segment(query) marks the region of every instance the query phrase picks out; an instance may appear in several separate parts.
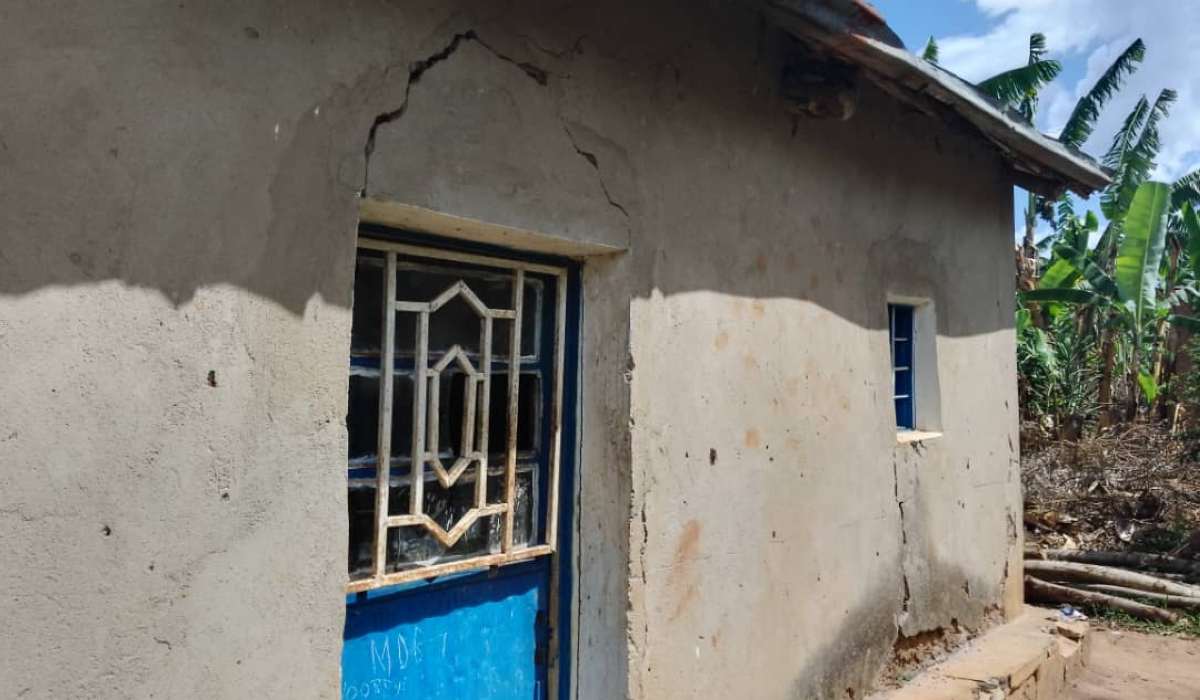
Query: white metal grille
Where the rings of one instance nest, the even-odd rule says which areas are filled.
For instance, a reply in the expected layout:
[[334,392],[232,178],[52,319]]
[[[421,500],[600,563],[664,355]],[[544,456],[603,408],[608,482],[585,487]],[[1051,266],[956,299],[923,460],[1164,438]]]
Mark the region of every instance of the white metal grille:
[[[552,553],[556,546],[562,421],[563,365],[565,346],[566,274],[563,268],[364,239],[361,248],[383,252],[383,307],[379,364],[378,448],[376,462],[374,540],[370,576],[349,581],[347,591],[353,592],[480,567],[494,566]],[[555,287],[550,405],[539,410],[549,411],[550,435],[543,437],[545,474],[544,535],[518,543],[514,539],[518,476],[518,437],[523,315],[527,273],[549,278]],[[457,280],[430,299],[397,299],[398,277],[411,267],[398,265],[398,260],[437,260],[478,267],[510,276],[512,295],[507,308],[489,308],[467,278]],[[389,531],[415,527],[448,549],[454,547],[479,520],[496,516],[500,525],[500,540],[487,551],[397,570],[388,561]],[[439,310],[458,299],[471,309],[478,321],[478,349],[473,354],[457,343],[444,350],[430,349],[430,322]],[[390,502],[396,467],[393,463],[393,409],[412,412],[407,504]],[[474,481],[473,505],[447,527],[426,512],[426,487],[446,489]],[[463,378],[462,414],[449,417],[460,421],[458,449],[452,461],[442,459],[443,436],[438,433],[450,404],[442,394],[442,375],[450,371]],[[501,501],[488,495],[489,477],[498,473],[489,469],[489,455],[500,452],[488,444],[493,420],[505,420]],[[396,354],[412,352],[412,406],[394,408]],[[493,386],[493,343],[498,324],[508,324],[508,366],[502,387]],[[413,348],[396,348],[397,324],[407,322],[416,326]],[[490,416],[491,391],[506,391],[505,417]]]

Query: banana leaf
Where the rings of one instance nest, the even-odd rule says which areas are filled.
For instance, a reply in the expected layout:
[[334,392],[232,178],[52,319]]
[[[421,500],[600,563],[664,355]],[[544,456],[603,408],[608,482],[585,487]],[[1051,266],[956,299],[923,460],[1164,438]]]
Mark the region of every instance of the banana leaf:
[[1130,206],[1125,220],[1124,231],[1115,263],[1115,278],[1119,299],[1129,310],[1133,318],[1133,328],[1140,328],[1147,312],[1155,308],[1159,269],[1164,249],[1171,189],[1166,183],[1148,182],[1139,186]]

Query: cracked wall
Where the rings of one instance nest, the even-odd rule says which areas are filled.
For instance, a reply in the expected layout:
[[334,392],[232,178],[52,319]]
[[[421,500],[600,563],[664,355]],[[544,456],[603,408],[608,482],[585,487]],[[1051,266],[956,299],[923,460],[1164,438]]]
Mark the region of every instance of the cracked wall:
[[[576,658],[564,661],[579,699],[861,697],[899,639],[955,624],[974,629],[1013,596],[1015,478],[1009,188],[997,157],[866,89],[855,118],[845,123],[793,120],[776,98],[782,37],[751,9],[736,3],[517,3],[500,12],[485,2],[246,3],[233,8],[104,0],[56,17],[22,9],[0,28],[0,323],[0,458],[35,468],[0,473],[0,583],[5,589],[0,675],[27,698],[337,697],[345,551],[344,426],[352,258],[360,195],[536,232],[551,238],[627,249],[583,265],[583,368]],[[891,429],[885,302],[888,292],[937,299],[944,436],[919,450],[897,446]]]
[[375,120],[366,150],[370,155],[366,195],[385,201],[395,201],[526,230],[546,232],[574,241],[626,247],[629,235],[629,213],[605,184],[605,171],[619,170],[620,151],[602,152],[603,144],[585,145],[586,125],[573,125],[563,113],[562,79],[548,78],[545,70],[527,62],[513,60],[495,49],[472,32],[456,35],[444,48],[410,69],[401,106]]
[[[893,658],[896,642],[928,633],[977,632],[999,618],[1011,589],[1006,565],[1013,550],[1007,519],[1020,508],[1015,466],[1015,372],[1011,350],[1008,187],[996,157],[869,92],[848,124],[798,121],[794,139],[787,126],[743,92],[742,109],[728,103],[707,120],[696,111],[672,116],[654,146],[635,163],[641,179],[657,183],[634,246],[651,292],[634,300],[631,340],[636,365],[632,398],[635,501],[633,598],[645,605],[632,633],[631,683],[641,697],[863,698]],[[936,300],[943,436],[920,446],[898,445],[895,436],[886,316],[888,294]],[[704,64],[699,73],[719,86],[722,68]],[[753,85],[753,71],[748,68],[729,84]],[[682,91],[704,90],[685,78]]]

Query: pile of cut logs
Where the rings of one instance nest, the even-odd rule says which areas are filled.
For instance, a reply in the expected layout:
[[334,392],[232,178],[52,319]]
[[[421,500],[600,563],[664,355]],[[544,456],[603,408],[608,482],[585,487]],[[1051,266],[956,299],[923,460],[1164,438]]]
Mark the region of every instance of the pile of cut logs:
[[1167,608],[1200,611],[1200,561],[1173,556],[1125,552],[1026,549],[1024,562],[1026,599],[1030,602],[1060,604],[1087,607],[1105,607],[1121,611],[1137,619],[1169,623],[1177,622],[1179,616]]

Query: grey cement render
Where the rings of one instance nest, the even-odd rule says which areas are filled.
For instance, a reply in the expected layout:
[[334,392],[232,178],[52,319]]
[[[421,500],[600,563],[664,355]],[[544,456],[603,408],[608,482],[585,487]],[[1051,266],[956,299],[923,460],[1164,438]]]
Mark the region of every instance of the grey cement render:
[[[994,153],[868,90],[850,122],[792,121],[775,95],[783,36],[746,5],[713,3],[258,2],[163,3],[109,1],[71,4],[8,3],[0,29],[0,388],[0,697],[41,698],[338,698],[346,531],[344,471],[349,306],[360,195],[627,251],[583,262],[582,422],[573,659],[559,659],[579,699],[862,697],[900,635],[982,626],[1019,600],[1019,555],[1010,185]],[[917,445],[898,445],[892,424],[886,319],[888,294],[936,300],[943,436]]]

